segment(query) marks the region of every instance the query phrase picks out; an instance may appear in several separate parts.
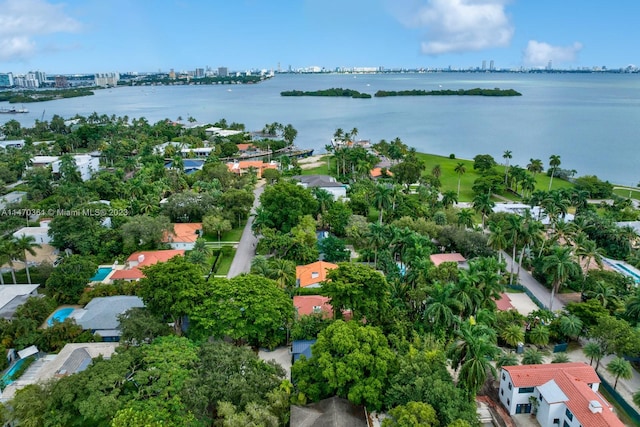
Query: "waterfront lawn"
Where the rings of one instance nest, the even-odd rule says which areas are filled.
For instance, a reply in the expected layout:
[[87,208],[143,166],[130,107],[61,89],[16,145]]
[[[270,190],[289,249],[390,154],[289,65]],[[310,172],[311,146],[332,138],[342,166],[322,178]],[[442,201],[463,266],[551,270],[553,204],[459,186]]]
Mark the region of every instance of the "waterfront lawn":
[[[322,165],[313,168],[307,169],[302,169],[301,175],[330,175],[329,172],[329,168],[327,164],[327,157],[329,156],[324,156],[319,160],[323,162]],[[333,166],[333,170],[335,170],[335,162],[332,162]]]
[[625,198],[629,198],[637,200],[640,200],[640,189],[631,189],[633,188],[626,189],[618,188],[620,189],[616,189],[612,192],[617,195]]

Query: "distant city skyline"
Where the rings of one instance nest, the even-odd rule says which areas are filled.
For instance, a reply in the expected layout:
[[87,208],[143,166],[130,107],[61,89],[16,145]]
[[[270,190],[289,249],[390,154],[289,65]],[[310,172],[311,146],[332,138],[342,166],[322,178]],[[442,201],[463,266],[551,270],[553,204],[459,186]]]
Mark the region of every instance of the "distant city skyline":
[[90,0],[0,0],[0,73],[24,74],[30,71],[42,71],[51,74],[118,72],[190,71],[208,67],[225,67],[237,71],[254,69],[283,70],[316,67],[331,70],[342,67],[399,68],[419,69],[437,68],[502,70],[523,68],[586,69],[602,68],[617,69],[640,64],[635,44],[640,36],[635,20],[640,11],[640,1],[622,0],[609,4],[579,0],[365,0],[275,0],[271,2],[252,0],[198,2],[194,0],[113,0],[109,2]]

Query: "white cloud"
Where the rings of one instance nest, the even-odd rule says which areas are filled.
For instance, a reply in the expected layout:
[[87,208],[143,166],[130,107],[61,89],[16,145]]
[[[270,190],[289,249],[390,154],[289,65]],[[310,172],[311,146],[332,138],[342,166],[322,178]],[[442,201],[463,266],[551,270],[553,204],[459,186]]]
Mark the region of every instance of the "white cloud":
[[67,33],[78,32],[81,28],[81,23],[66,15],[63,9],[63,5],[55,5],[43,0],[7,0],[0,3],[0,60],[18,60],[27,58],[37,52],[37,44],[33,37],[63,32]]
[[505,11],[505,7],[509,0],[427,0],[426,4],[421,1],[414,0],[409,3],[397,3],[391,6],[399,20],[404,24],[409,27],[426,29],[426,39],[421,44],[422,53],[433,55],[483,50],[488,48],[499,47],[508,45],[514,33],[514,29]]
[[551,60],[554,64],[561,63],[567,63],[574,62],[582,48],[583,47],[581,43],[576,42],[569,46],[554,46],[547,43],[530,40],[524,52],[524,56],[523,61],[525,65],[533,67],[539,67],[546,66]]

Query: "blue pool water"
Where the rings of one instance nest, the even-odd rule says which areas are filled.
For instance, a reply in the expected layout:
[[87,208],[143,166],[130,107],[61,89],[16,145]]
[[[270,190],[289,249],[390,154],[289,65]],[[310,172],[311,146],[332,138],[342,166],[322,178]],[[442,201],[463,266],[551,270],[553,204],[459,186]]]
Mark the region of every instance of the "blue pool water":
[[68,308],[64,308],[56,310],[50,318],[48,319],[47,324],[51,327],[55,321],[62,322],[74,311],[74,307],[66,307]]
[[616,262],[615,266],[617,269],[621,269],[622,270],[628,275],[634,278],[634,279],[636,283],[640,283],[640,276],[633,271],[628,268],[624,265]]
[[91,278],[90,277],[90,281],[95,282],[93,281],[98,282],[103,280],[109,275],[112,270],[112,268],[108,267],[99,267],[95,275]]
[[12,383],[13,381],[8,379],[22,366],[26,359],[20,359],[3,375],[2,379],[1,384],[8,385]]

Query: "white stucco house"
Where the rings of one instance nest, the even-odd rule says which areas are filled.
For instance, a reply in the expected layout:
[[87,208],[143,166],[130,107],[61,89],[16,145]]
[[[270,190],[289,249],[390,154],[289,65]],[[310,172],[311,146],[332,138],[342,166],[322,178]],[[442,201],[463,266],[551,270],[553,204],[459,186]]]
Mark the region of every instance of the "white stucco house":
[[34,242],[38,244],[48,244],[51,242],[51,238],[49,234],[48,235],[50,219],[46,219],[39,222],[39,226],[35,227],[24,227],[20,229],[13,233],[14,238],[20,238],[23,236],[30,236],[34,238]]
[[331,194],[332,194],[334,200],[337,200],[346,198],[347,189],[347,185],[337,181],[335,178],[327,175],[300,175],[292,177],[303,187],[309,189],[318,188],[325,190]]
[[500,401],[510,414],[534,413],[541,427],[624,427],[623,423],[616,416],[611,405],[597,392],[601,381],[593,368],[588,364],[581,362],[533,365],[505,366],[501,369],[499,395]]
[[[80,174],[82,180],[85,181],[89,180],[93,174],[99,171],[99,157],[88,154],[80,154],[72,156],[76,164],[76,168]],[[60,158],[56,156],[34,156],[31,160],[31,168],[42,167],[50,167],[53,174],[60,174]]]

